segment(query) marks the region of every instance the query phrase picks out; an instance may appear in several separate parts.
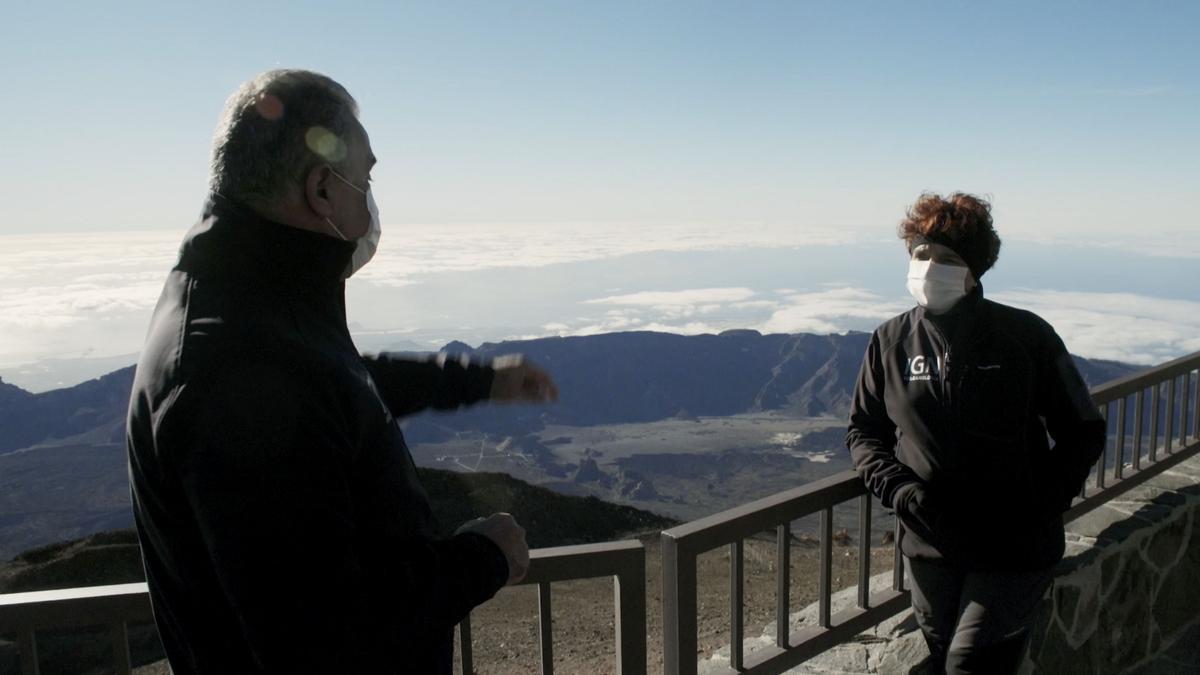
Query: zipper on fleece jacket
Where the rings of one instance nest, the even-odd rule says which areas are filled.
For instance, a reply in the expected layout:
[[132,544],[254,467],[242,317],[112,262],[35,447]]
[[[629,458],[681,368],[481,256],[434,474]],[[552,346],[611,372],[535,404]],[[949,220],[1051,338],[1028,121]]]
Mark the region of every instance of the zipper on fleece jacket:
[[950,361],[952,346],[946,335],[927,315],[922,320],[927,323],[934,337],[938,338],[944,347],[941,358],[936,360],[939,364],[939,373],[942,407],[953,414],[952,389],[950,382]]

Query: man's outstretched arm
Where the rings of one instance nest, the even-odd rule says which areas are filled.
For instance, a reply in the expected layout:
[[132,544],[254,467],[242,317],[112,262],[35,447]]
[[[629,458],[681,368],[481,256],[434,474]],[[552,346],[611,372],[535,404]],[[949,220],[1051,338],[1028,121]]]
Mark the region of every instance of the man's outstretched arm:
[[516,355],[501,356],[489,361],[472,361],[466,356],[451,356],[443,353],[425,356],[384,354],[365,355],[363,359],[385,402],[394,416],[403,417],[426,409],[449,410],[472,404],[485,399],[497,402],[548,402],[558,400],[558,390],[551,377],[540,368]]

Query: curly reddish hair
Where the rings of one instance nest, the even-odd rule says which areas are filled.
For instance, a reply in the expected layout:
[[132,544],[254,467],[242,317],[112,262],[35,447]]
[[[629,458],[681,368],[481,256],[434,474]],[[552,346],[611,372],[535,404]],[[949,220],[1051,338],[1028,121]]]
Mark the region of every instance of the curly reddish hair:
[[1001,241],[993,226],[990,203],[984,199],[967,193],[955,192],[944,198],[937,194],[927,192],[921,194],[915,203],[908,208],[905,219],[898,226],[898,233],[911,251],[915,239],[921,238],[947,246],[960,255],[967,264],[975,278],[979,278],[994,265],[999,255]]

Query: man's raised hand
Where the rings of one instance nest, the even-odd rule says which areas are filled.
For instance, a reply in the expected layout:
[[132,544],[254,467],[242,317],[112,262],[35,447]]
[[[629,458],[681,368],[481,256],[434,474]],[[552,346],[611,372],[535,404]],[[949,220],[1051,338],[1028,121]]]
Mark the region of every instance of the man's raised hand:
[[489,399],[498,402],[528,402],[537,403],[554,402],[558,400],[558,389],[551,376],[539,367],[525,360],[518,354],[498,356],[491,363],[494,373]]

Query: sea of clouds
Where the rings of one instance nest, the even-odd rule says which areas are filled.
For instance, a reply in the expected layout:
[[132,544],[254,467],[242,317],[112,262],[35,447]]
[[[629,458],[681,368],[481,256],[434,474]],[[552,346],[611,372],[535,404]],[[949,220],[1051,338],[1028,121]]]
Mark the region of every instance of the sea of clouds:
[[[724,227],[669,224],[638,226],[602,223],[411,226],[386,229],[379,253],[348,285],[349,319],[362,349],[434,349],[454,338],[469,342],[649,329],[694,335],[744,327],[766,332],[836,333],[869,329],[913,305],[904,288],[905,256],[896,240],[870,240],[840,232],[752,224]],[[0,378],[36,390],[72,384],[134,361],[164,279],[177,255],[181,231],[0,235]],[[1200,257],[1200,247],[1188,240],[1175,247],[1137,250],[1110,241],[1087,247],[1044,240],[1008,243],[996,272],[985,278],[989,298],[1035,311],[1054,325],[1075,354],[1149,365],[1200,350],[1200,295],[1186,282]],[[1058,265],[1041,264],[1051,250]]]

